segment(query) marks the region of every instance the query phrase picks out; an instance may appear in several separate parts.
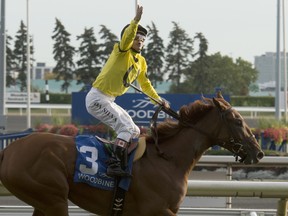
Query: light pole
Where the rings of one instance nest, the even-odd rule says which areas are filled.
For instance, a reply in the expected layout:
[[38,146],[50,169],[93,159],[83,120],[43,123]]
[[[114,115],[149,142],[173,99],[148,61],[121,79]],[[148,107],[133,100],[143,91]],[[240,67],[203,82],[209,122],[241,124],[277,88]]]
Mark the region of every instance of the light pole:
[[1,11],[0,36],[0,129],[5,129],[6,125],[5,101],[6,83],[6,38],[5,19],[5,0],[1,0]]
[[286,123],[287,121],[287,70],[286,53],[286,41],[285,37],[286,33],[285,22],[286,17],[285,12],[285,0],[282,0],[282,5],[283,23],[283,58],[284,64],[283,62],[284,74],[284,117]]
[[30,45],[29,28],[29,0],[27,0],[27,128],[31,128],[31,118],[30,101],[31,103],[30,94],[30,81],[31,77],[30,76]]
[[276,46],[276,75],[275,79],[276,83],[275,94],[275,111],[276,109],[275,116],[278,121],[279,120],[281,119],[280,102],[280,91],[281,87],[280,82],[280,78],[281,72],[280,74],[281,69],[280,43],[280,10],[281,4],[280,0],[277,0],[277,31],[276,36],[277,34],[276,41],[277,41]]

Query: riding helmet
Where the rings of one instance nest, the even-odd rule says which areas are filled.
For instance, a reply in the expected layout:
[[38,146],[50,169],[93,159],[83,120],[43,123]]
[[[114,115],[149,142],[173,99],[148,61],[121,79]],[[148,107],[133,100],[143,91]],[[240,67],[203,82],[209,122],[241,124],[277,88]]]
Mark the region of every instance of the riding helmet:
[[[147,36],[148,32],[147,29],[146,29],[142,26],[139,24],[138,23],[137,33],[138,33],[144,36]],[[121,34],[121,39],[123,35],[125,30],[130,24],[128,24],[122,29]]]

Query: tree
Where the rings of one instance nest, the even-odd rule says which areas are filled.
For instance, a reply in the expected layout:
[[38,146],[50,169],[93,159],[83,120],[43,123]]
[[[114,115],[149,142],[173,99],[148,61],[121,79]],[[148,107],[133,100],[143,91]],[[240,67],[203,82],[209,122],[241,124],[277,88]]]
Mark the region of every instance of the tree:
[[[257,69],[252,68],[252,64],[239,58],[234,63],[232,58],[226,56],[222,56],[219,52],[210,56],[205,56],[200,62],[199,58],[192,63],[187,74],[187,79],[183,82],[182,87],[183,93],[210,93],[214,92],[216,87],[220,87],[227,93],[234,95],[247,95],[249,91],[249,87],[257,78]],[[200,76],[203,79],[199,79]]]
[[147,62],[148,70],[148,75],[154,87],[157,87],[157,82],[162,82],[164,74],[163,67],[165,59],[165,54],[164,56],[165,48],[163,43],[163,39],[159,36],[159,32],[154,23],[152,22],[151,26],[147,26],[149,32],[148,37],[149,43],[147,43],[146,47],[143,51],[142,53],[145,58]]
[[166,64],[167,62],[166,69],[165,69],[168,74],[169,72],[169,80],[173,80],[173,85],[175,85],[175,92],[179,91],[177,90],[180,85],[181,78],[184,78],[185,71],[187,71],[187,68],[191,62],[193,58],[193,41],[182,28],[180,28],[178,24],[176,22],[172,22],[174,26],[173,30],[171,31],[169,35],[170,41],[166,49]]
[[81,43],[78,51],[80,56],[80,60],[77,61],[78,68],[75,72],[75,73],[77,77],[77,84],[83,83],[86,85],[91,84],[95,78],[99,74],[100,70],[99,63],[100,65],[99,54],[99,45],[97,45],[97,41],[94,35],[94,31],[93,28],[87,29],[85,28],[83,35],[77,36],[77,40],[81,40]]
[[237,58],[235,63],[238,70],[237,69],[237,74],[239,74],[239,80],[236,80],[239,82],[238,93],[237,91],[233,91],[238,95],[248,95],[249,93],[249,88],[253,86],[253,82],[254,84],[258,78],[258,72],[253,66],[250,62],[246,61],[241,58]]
[[101,50],[99,54],[100,54],[99,58],[101,59],[103,66],[105,62],[106,62],[112,51],[115,44],[116,43],[119,41],[116,35],[111,32],[105,25],[101,25],[101,28],[99,32],[100,36],[100,39],[104,42],[99,44]]
[[[26,77],[27,69],[27,29],[23,22],[24,21],[21,21],[20,26],[20,28],[17,33],[16,36],[15,44],[13,54],[15,58],[16,70],[19,74],[18,79],[20,83],[20,90],[23,91],[26,89],[27,85],[27,75]],[[30,45],[30,53],[32,57],[33,51],[33,47],[34,46]],[[29,40],[31,45],[32,43],[32,39],[30,38]],[[33,62],[33,58],[30,58],[30,62]]]
[[[195,41],[197,38],[199,41],[199,47],[198,51],[194,54],[194,57],[198,56],[199,57],[195,60],[194,65],[197,65],[197,72],[196,74],[192,64],[190,69],[189,69],[185,72],[187,77],[193,77],[195,89],[200,90],[198,91],[203,92],[210,91],[210,87],[209,85],[207,90],[206,86],[202,83],[206,82],[207,74],[210,71],[206,68],[209,67],[209,63],[206,61],[208,60],[207,56],[208,46],[208,42],[207,40],[202,33],[196,33],[196,36],[194,37]],[[190,74],[193,73],[192,75]]]
[[15,57],[13,51],[10,47],[11,45],[12,37],[8,35],[6,37],[6,86],[9,87],[16,84],[16,82],[13,72],[14,74],[16,66]]
[[199,41],[199,49],[194,55],[194,56],[199,55],[199,59],[202,59],[206,57],[207,56],[208,46],[208,42],[204,35],[201,33],[196,33],[196,37],[195,35],[194,39],[198,39]]
[[75,53],[76,52],[74,47],[70,45],[70,36],[71,34],[66,31],[65,28],[60,21],[56,17],[56,25],[53,32],[52,39],[55,40],[53,47],[54,60],[56,61],[56,65],[53,70],[53,71],[56,75],[56,80],[58,81],[63,78],[64,82],[61,86],[62,91],[64,91],[68,94],[68,89],[71,84],[70,83],[73,78],[73,71],[75,67],[75,65],[73,61],[73,57]]

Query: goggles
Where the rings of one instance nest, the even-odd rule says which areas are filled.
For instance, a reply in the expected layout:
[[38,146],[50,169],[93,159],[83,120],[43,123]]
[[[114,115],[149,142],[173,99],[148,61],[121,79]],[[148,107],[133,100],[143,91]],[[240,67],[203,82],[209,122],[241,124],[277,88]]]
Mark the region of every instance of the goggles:
[[147,37],[141,34],[137,33],[134,40],[139,40],[144,42],[146,38]]

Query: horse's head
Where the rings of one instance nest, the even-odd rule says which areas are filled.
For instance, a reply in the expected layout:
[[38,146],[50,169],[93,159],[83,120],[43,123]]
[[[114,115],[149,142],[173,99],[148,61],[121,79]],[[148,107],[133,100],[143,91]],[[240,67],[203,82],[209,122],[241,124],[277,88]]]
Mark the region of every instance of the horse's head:
[[217,97],[212,100],[219,114],[220,118],[223,123],[222,126],[219,130],[217,137],[217,142],[216,144],[232,152],[236,157],[237,161],[239,156],[242,159],[238,160],[246,164],[251,164],[258,163],[260,159],[264,158],[264,154],[261,150],[260,147],[251,130],[246,123],[240,114],[234,109],[230,106],[228,102],[227,103],[219,92]]
[[[198,100],[188,105],[182,106],[179,111],[179,122],[171,121],[164,122],[157,127],[157,134],[160,142],[169,138],[177,134],[184,128],[188,128],[201,134],[207,141],[207,145],[201,145],[207,149],[202,148],[198,152],[203,152],[213,145],[218,145],[232,152],[236,156],[236,160],[248,164],[258,163],[264,156],[264,154],[261,150],[259,145],[252,132],[240,114],[234,109],[231,106],[227,101],[225,101],[220,92],[219,92],[216,98],[203,98],[203,100]],[[191,136],[190,130],[186,130]],[[146,140],[152,139],[154,137],[152,136]]]

